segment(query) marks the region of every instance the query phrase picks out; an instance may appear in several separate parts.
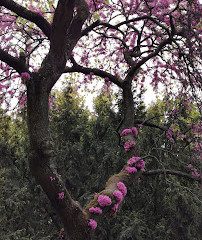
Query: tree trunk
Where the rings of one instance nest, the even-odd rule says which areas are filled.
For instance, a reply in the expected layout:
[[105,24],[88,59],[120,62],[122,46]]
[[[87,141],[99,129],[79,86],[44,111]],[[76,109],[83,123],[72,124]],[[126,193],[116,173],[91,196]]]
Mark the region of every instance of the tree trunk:
[[51,139],[49,128],[49,93],[36,72],[28,85],[27,102],[28,115],[27,117],[28,121],[28,125],[30,144],[30,148],[29,161],[30,169],[32,173],[44,191],[47,195],[51,203],[57,212],[60,216],[64,225],[65,232],[70,240],[76,240],[91,239],[87,220],[82,210],[71,197],[60,178],[54,169],[51,169],[50,164],[50,159],[54,154],[53,147],[53,143]]

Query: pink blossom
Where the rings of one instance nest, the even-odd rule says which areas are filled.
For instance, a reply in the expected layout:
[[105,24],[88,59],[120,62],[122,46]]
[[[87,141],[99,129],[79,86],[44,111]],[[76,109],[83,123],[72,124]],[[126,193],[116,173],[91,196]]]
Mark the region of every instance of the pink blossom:
[[136,138],[138,134],[137,128],[135,127],[133,127],[132,130],[134,137]]
[[122,192],[117,190],[116,189],[113,193],[113,197],[114,195],[115,197],[116,198],[118,203],[121,203],[122,202],[124,197],[123,196]]
[[140,157],[133,157],[129,159],[128,162],[128,163],[131,167],[133,163],[135,163],[140,160]]
[[139,169],[143,170],[145,166],[145,162],[143,160],[141,160],[139,161],[135,164],[136,169],[137,168],[141,168]]
[[103,207],[111,205],[112,202],[110,197],[109,197],[105,195],[101,195],[97,198],[99,199],[97,200],[100,206]]
[[64,192],[58,193],[59,197],[58,195],[58,199],[63,199],[64,197]]
[[130,129],[125,129],[121,132],[120,136],[125,136],[131,133],[133,131]]
[[138,170],[134,167],[127,167],[126,170],[128,173],[136,173],[137,171]]
[[89,226],[93,229],[95,229],[97,226],[97,222],[95,220],[91,219],[90,218],[88,225]]
[[122,182],[118,182],[117,185],[118,189],[122,192],[123,196],[124,198],[127,193],[127,189],[124,183]]
[[166,132],[166,136],[169,140],[172,136],[172,132],[171,129],[167,129],[169,130]]
[[112,209],[115,213],[118,211],[119,205],[118,203],[114,205]]
[[51,181],[55,180],[55,177],[52,177],[51,175],[50,179]]
[[89,212],[99,214],[99,215],[102,214],[102,209],[98,207],[91,207],[90,209],[89,207]]
[[133,148],[134,147],[136,143],[134,142],[132,142],[128,140],[128,141],[125,142],[124,147],[125,151],[130,151],[132,147]]

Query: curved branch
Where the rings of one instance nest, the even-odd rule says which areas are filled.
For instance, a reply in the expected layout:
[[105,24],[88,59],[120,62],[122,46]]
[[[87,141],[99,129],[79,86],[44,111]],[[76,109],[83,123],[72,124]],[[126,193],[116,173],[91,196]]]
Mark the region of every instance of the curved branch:
[[102,22],[98,20],[92,24],[82,31],[82,36],[86,35],[96,27],[99,26],[105,26],[105,27],[117,30],[123,34],[124,36],[124,33],[118,28],[121,26],[125,24],[126,24],[143,20],[149,20],[153,22],[159,26],[167,32],[170,37],[170,32],[168,28],[162,24],[157,20],[154,18],[150,16],[142,16],[140,17],[139,17],[124,21],[119,23],[115,25],[110,24],[108,23]]
[[196,176],[193,176],[189,174],[179,171],[172,170],[166,169],[158,169],[156,170],[146,171],[141,174],[144,176],[152,176],[162,174],[166,174],[173,175],[186,178],[190,180],[197,181],[197,182],[201,182],[201,178]]
[[117,85],[118,87],[123,88],[123,82],[120,78],[116,77],[113,75],[105,71],[95,68],[91,68],[83,67],[79,65],[76,62],[76,64],[72,66],[74,67],[66,67],[64,73],[68,73],[79,72],[85,74],[95,73],[94,74],[94,75],[104,78],[109,78],[109,82],[110,81]]
[[135,74],[138,73],[138,69],[145,63],[152,58],[158,55],[158,54],[167,44],[171,44],[172,43],[172,39],[170,37],[168,38],[163,40],[158,46],[155,51],[154,51],[148,55],[138,62],[135,66],[131,67],[131,68],[127,75],[125,79],[125,81],[131,81]]
[[134,124],[141,124],[145,126],[151,127],[159,129],[163,131],[167,131],[167,128],[163,126],[159,126],[159,125],[153,123],[146,120],[142,120],[136,119],[134,122]]
[[[105,214],[109,214],[111,218],[114,218],[115,217],[117,212],[121,206],[122,204],[119,203],[116,210],[114,208],[116,204],[117,206],[117,200],[115,196],[113,195],[114,191],[119,190],[121,191],[118,186],[118,183],[122,183],[126,186],[126,190],[125,195],[127,191],[127,188],[129,185],[140,177],[142,173],[142,170],[138,170],[138,172],[136,173],[128,173],[126,169],[127,166],[125,165],[121,171],[121,172],[110,177],[106,184],[105,189],[103,190],[99,193],[95,194],[94,199],[90,201],[83,211],[85,215],[89,217],[87,218],[91,218],[92,217],[99,221],[100,216],[96,216],[90,212],[89,211],[90,208],[93,207],[101,207],[99,204],[98,199],[100,195],[104,195],[110,197],[110,198],[112,201],[110,205],[103,208],[103,213]],[[123,196],[125,196],[124,193]]]
[[50,39],[51,27],[47,20],[46,20],[39,14],[35,12],[31,11],[20,5],[12,0],[1,0],[0,2],[0,6],[3,6],[8,9],[15,13],[19,16],[28,20],[36,24],[48,38],[49,39]]
[[14,69],[20,74],[23,72],[27,72],[29,71],[27,66],[24,62],[19,59],[21,58],[14,57],[9,54],[5,51],[0,48],[0,60],[4,62]]
[[128,24],[129,23],[138,21],[143,20],[149,20],[153,22],[159,26],[167,32],[170,37],[170,32],[168,28],[162,24],[157,20],[154,18],[150,16],[146,16],[148,15],[139,17],[124,21],[115,25],[115,27],[119,27],[125,24]]

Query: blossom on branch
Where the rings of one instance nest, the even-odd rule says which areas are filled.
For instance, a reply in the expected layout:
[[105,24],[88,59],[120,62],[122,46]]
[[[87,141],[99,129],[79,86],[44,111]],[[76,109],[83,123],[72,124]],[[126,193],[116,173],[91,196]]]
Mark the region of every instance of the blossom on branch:
[[128,163],[131,167],[133,164],[134,163],[135,163],[141,159],[140,157],[133,157],[128,160]]
[[130,129],[125,129],[121,132],[120,136],[125,136],[131,133],[133,131]]
[[145,162],[142,160],[138,161],[135,165],[135,167],[141,169],[142,171],[145,167]]
[[135,142],[132,142],[128,140],[128,141],[125,142],[124,147],[125,151],[130,151],[132,147],[133,148],[136,144]]
[[118,189],[122,192],[123,196],[124,196],[124,198],[127,193],[127,189],[124,183],[122,182],[118,182],[117,185]]
[[113,193],[113,197],[114,195],[118,203],[121,203],[122,202],[124,198],[122,192],[118,190],[115,190]]
[[93,207],[89,208],[89,210],[90,213],[95,213],[100,215],[101,213],[102,215],[102,209],[98,207]]
[[138,128],[134,127],[131,129],[135,138],[137,137],[138,133],[137,129]]
[[64,197],[64,192],[58,193],[59,197],[58,195],[58,199],[63,199]]
[[110,197],[109,197],[105,195],[101,195],[97,198],[99,199],[97,200],[100,206],[103,207],[111,205],[112,202]]
[[95,220],[91,219],[90,218],[88,225],[89,226],[93,229],[95,229],[97,226],[97,222]]
[[138,170],[134,167],[127,167],[126,170],[128,173],[136,173],[137,171]]

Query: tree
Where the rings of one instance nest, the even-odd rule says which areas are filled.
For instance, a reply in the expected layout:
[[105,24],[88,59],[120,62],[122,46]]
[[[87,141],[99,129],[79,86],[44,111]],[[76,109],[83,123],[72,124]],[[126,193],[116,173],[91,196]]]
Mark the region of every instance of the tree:
[[[199,1],[172,0],[150,1],[104,1],[66,0],[59,0],[56,7],[54,1],[42,2],[32,1],[17,3],[12,0],[1,0],[1,41],[0,56],[2,81],[1,79],[2,101],[8,102],[9,95],[18,96],[20,105],[27,101],[27,121],[30,145],[29,156],[29,166],[32,173],[46,194],[62,220],[66,234],[69,239],[91,239],[92,229],[96,228],[100,213],[107,214],[114,218],[126,193],[126,187],[143,173],[145,163],[142,158],[141,147],[136,146],[137,128],[133,125],[141,124],[164,131],[170,140],[175,141],[175,130],[162,122],[156,124],[146,119],[135,119],[134,108],[134,96],[138,96],[138,89],[143,90],[144,84],[151,80],[156,90],[159,83],[163,85],[169,99],[183,96],[185,106],[189,107],[188,102],[193,101],[200,106],[198,91],[200,91],[201,83],[199,67],[200,55],[200,6]],[[54,155],[53,144],[49,128],[49,99],[51,90],[62,74],[76,73],[85,74],[83,85],[98,78],[103,78],[108,89],[114,84],[120,89],[122,96],[122,120],[117,130],[121,136],[128,162],[118,174],[112,176],[107,182],[104,190],[97,194],[91,202],[82,210],[77,202],[73,200],[60,177],[50,165],[50,160]],[[200,182],[200,175],[192,165],[194,176],[171,169],[156,169],[144,173],[144,175],[153,175],[166,173],[188,178]],[[200,125],[190,123],[185,130],[192,129],[195,133],[200,131]],[[176,108],[169,113],[173,116],[177,116],[180,108]],[[201,147],[197,139],[194,149],[198,152]],[[17,89],[20,76],[22,81]],[[189,140],[186,146],[191,147]]]

